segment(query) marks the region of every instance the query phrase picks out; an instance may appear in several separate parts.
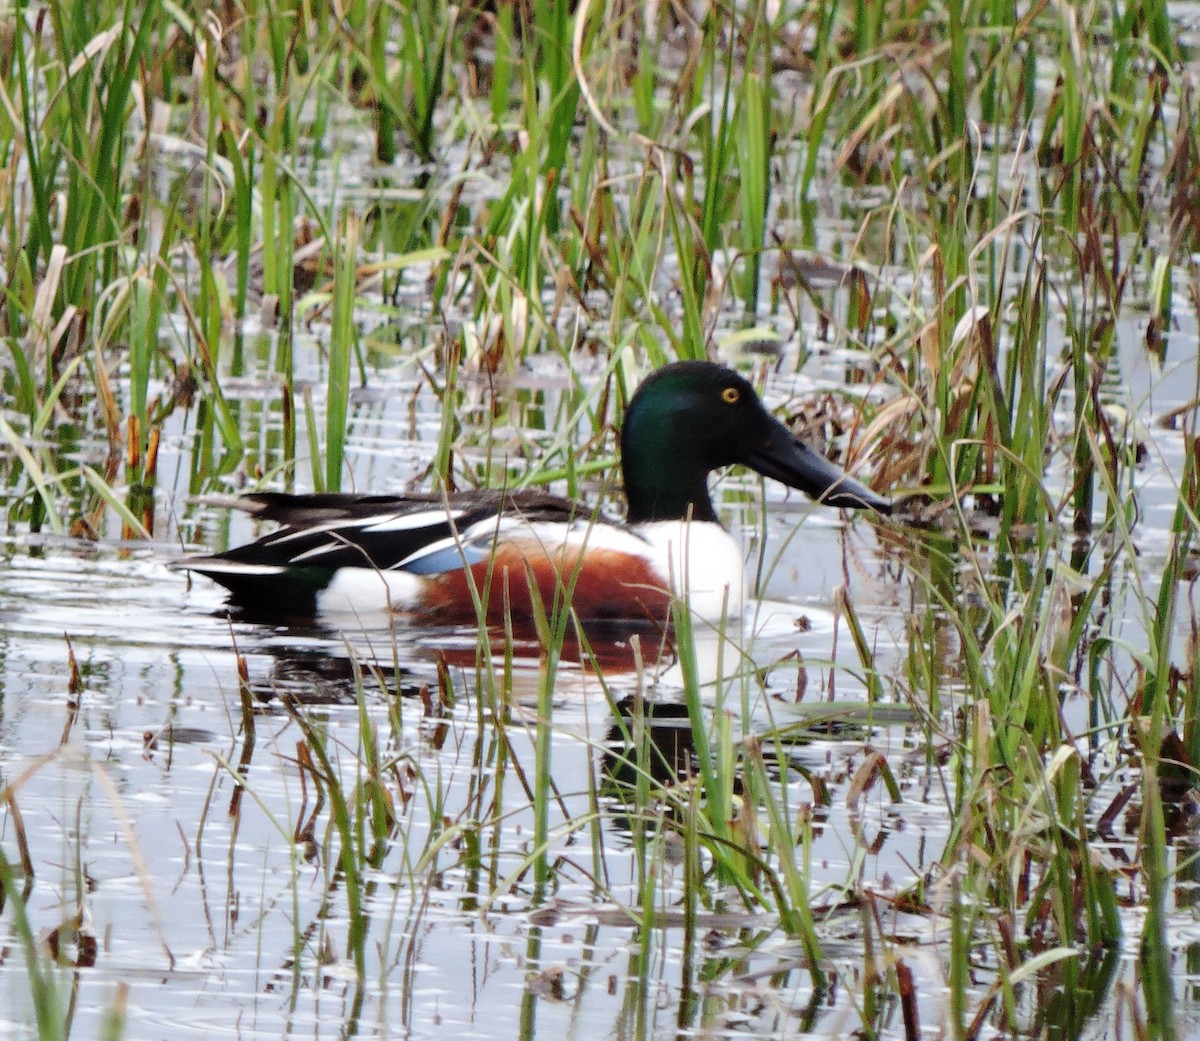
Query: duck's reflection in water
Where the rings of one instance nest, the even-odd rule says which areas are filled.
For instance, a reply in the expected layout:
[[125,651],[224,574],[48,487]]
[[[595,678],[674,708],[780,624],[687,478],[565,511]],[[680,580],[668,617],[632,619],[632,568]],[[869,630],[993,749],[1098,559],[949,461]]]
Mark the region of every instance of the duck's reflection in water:
[[542,686],[545,667],[553,662],[556,688],[566,696],[577,686],[584,692],[614,684],[619,694],[633,688],[677,690],[690,683],[708,691],[721,676],[733,673],[744,659],[736,626],[729,634],[701,626],[690,636],[685,670],[672,633],[650,623],[589,623],[585,629],[571,627],[553,646],[530,624],[499,629],[405,627],[388,620],[375,624],[363,619],[353,628],[267,624],[240,614],[237,621],[252,623],[238,632],[238,650],[241,655],[264,655],[273,660],[267,673],[249,674],[247,682],[258,701],[266,703],[283,698],[297,704],[327,704],[355,702],[359,683],[365,683],[378,694],[416,697],[432,682],[453,682],[458,694],[469,693],[484,672],[504,673],[506,686],[519,701]]

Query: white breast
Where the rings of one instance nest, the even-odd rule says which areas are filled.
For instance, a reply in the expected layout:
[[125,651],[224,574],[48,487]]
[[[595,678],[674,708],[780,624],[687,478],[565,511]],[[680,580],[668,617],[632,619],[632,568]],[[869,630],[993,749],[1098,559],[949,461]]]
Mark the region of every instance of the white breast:
[[638,526],[637,530],[646,540],[651,549],[649,554],[657,571],[668,578],[676,595],[686,599],[694,617],[719,627],[724,623],[740,622],[744,608],[745,582],[742,550],[734,538],[719,524],[710,522],[661,521]]

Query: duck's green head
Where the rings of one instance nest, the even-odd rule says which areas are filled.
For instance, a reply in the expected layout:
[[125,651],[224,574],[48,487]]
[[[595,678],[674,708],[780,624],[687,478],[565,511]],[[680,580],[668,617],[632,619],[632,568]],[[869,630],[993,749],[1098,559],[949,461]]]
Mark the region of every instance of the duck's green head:
[[628,406],[621,434],[622,463],[630,523],[691,518],[702,521],[717,521],[706,485],[709,472],[732,464],[742,464],[833,506],[890,512],[891,505],[800,441],[766,410],[750,383],[735,372],[713,363],[677,362],[654,372],[643,381]]

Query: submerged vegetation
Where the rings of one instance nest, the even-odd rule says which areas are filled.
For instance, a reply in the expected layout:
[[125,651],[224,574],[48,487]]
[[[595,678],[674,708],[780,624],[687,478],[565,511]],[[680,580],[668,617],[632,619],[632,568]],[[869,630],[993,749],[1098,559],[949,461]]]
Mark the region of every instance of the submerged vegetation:
[[[462,876],[473,914],[521,912],[528,978],[517,1030],[532,1037],[537,1002],[564,999],[564,981],[544,966],[541,929],[563,912],[560,890],[592,896],[572,913],[632,930],[621,980],[626,1033],[810,1031],[838,992],[863,1036],[1069,1037],[1127,1026],[1132,1037],[1172,1038],[1196,953],[1167,927],[1187,910],[1196,852],[1187,839],[1200,754],[1196,568],[1200,289],[1200,126],[1193,35],[1167,3],[844,2],[440,3],[424,0],[196,5],[100,2],[11,6],[0,22],[0,453],[8,556],[45,552],[52,534],[130,546],[215,535],[200,496],[251,487],[367,490],[387,441],[372,430],[372,403],[402,392],[409,425],[404,479],[427,489],[547,485],[612,509],[613,434],[636,379],[669,359],[717,356],[753,373],[777,407],[818,365],[838,376],[810,429],[878,489],[911,495],[906,522],[876,525],[885,590],[868,610],[839,589],[834,612],[857,660],[836,670],[841,701],[804,697],[810,665],[795,657],[765,669],[728,633],[713,686],[684,612],[675,627],[681,706],[596,667],[597,698],[613,720],[607,740],[590,739],[586,790],[565,792],[556,777],[556,694],[571,653],[605,662],[562,602],[537,619],[530,713],[515,710],[516,633],[472,634],[466,669],[440,656],[429,682],[412,684],[394,653],[350,654],[343,728],[301,698],[272,715],[277,764],[251,767],[261,706],[246,672],[224,679],[241,698],[202,819],[183,828],[198,854],[221,791],[235,823],[257,803],[290,850],[294,949],[280,953],[297,989],[336,970],[358,993],[413,970],[413,936],[445,875]],[[69,754],[73,714],[56,753],[0,772],[3,962],[22,962],[39,1037],[70,1034],[72,980],[108,955],[87,942],[83,849],[75,890],[43,902],[20,808],[32,777]],[[867,793],[902,818],[919,786],[938,789],[949,823],[938,850],[907,878],[868,878]],[[820,881],[813,852],[832,815],[848,815],[855,838],[841,881]],[[797,750],[829,734],[854,745],[843,776],[805,762]],[[680,961],[674,1023],[654,1019],[662,957]],[[442,772],[441,741],[477,741],[466,777]],[[120,1037],[131,991],[123,982],[106,1006],[105,1031]],[[752,530],[768,523],[729,483],[722,496]],[[285,776],[282,808],[258,790],[268,769]],[[140,865],[121,795],[104,789]],[[320,909],[302,919],[312,872],[317,865]],[[915,985],[913,944],[935,952]],[[633,646],[647,671],[657,655],[649,638]],[[614,880],[614,832],[629,884]],[[64,674],[74,705],[87,682]],[[745,1010],[776,1000],[776,1020]]]

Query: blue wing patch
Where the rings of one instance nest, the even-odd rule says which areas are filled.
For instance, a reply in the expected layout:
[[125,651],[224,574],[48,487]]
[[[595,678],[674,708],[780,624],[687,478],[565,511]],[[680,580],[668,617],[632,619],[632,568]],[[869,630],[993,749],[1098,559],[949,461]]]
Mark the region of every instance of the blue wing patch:
[[489,545],[481,545],[477,542],[452,539],[444,539],[413,554],[396,565],[396,569],[423,576],[442,574],[468,567],[487,560],[489,556]]

